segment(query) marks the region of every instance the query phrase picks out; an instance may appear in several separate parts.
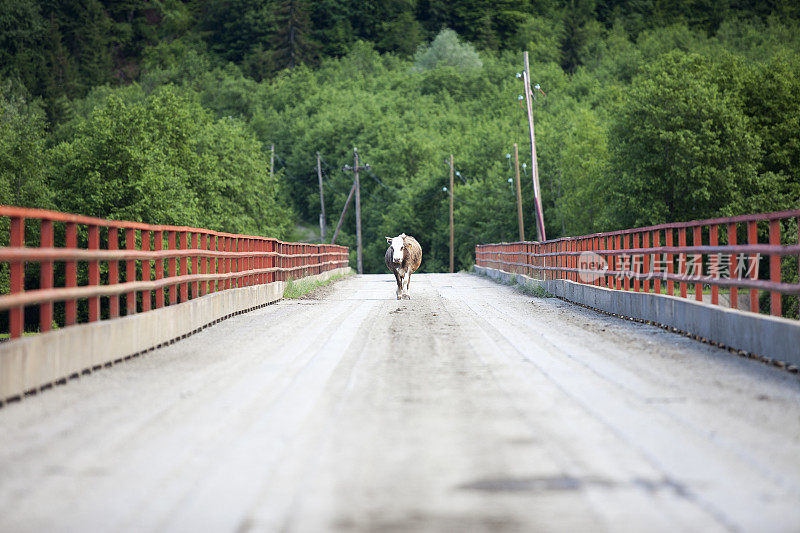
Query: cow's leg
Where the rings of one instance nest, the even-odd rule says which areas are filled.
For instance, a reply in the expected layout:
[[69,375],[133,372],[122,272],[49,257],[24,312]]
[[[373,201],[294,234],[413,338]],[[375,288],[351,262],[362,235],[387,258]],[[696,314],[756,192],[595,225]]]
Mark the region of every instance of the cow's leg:
[[393,272],[395,276],[397,284],[396,296],[398,300],[400,300],[402,296],[402,280],[400,274],[397,269],[394,269]]
[[410,269],[405,272],[403,282],[404,288],[402,296],[403,299],[410,299],[410,295],[408,293],[408,288],[410,281],[410,277],[411,273]]

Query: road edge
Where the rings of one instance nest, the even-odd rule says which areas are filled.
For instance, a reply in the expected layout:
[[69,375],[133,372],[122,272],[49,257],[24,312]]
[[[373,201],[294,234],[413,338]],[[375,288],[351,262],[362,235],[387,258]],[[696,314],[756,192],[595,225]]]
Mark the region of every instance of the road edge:
[[[131,358],[175,342],[233,316],[269,305],[283,298],[286,282],[277,281],[268,284],[231,289],[206,295],[186,302],[130,316],[69,327],[0,344],[0,405],[78,376]],[[304,279],[324,280],[338,274],[348,275],[351,271],[349,266],[324,272]]]
[[616,290],[564,280],[538,280],[519,273],[512,273],[475,265],[475,272],[493,279],[535,287],[567,301],[612,315],[648,322],[661,327],[690,334],[698,339],[780,367],[788,368],[796,372],[800,362],[800,321],[751,313],[666,295]]

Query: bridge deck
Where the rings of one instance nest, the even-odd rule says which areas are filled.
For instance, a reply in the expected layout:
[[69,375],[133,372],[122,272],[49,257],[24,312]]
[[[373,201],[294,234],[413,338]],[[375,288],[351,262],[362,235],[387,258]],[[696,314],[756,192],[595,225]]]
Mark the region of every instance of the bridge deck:
[[800,381],[792,375],[659,329],[598,314],[558,300],[532,298],[475,275],[416,275],[411,282],[412,301],[394,301],[394,281],[388,276],[362,276],[337,283],[320,298],[282,302],[224,322],[176,344],[0,409],[0,531],[602,531],[796,531],[800,516]]

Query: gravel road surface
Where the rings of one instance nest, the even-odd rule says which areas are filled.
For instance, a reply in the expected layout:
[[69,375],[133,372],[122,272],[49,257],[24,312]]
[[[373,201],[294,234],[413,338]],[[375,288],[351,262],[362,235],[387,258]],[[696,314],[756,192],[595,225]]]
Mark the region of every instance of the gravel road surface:
[[0,532],[78,531],[82,532],[417,531],[448,532],[489,531],[619,532],[686,531],[800,532],[800,380],[794,375],[654,327],[606,316],[556,299],[531,297],[488,279],[468,274],[412,276],[410,301],[395,301],[395,281],[389,274],[351,277],[306,299],[284,301],[228,320],[175,344],[0,408]]

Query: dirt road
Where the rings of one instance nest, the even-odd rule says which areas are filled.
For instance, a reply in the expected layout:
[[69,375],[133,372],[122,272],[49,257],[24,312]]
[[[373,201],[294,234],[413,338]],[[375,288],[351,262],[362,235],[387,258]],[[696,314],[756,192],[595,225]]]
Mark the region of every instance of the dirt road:
[[286,301],[228,320],[183,341],[0,409],[0,531],[309,531],[799,531],[800,518],[800,381],[796,376],[659,329],[602,315],[555,299],[530,297],[487,279],[465,274],[413,276],[410,301],[396,301],[391,276],[360,276],[341,281],[317,299]]

